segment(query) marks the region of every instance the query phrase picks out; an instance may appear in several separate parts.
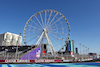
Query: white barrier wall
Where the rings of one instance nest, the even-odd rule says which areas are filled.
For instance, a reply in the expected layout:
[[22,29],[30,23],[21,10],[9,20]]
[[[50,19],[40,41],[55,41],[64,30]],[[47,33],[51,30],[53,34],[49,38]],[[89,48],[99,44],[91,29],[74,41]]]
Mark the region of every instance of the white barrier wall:
[[7,45],[7,46],[14,45],[21,45],[22,40],[22,36],[17,35],[19,34],[15,34],[7,32],[5,33],[0,35],[0,45],[4,45],[2,46]]

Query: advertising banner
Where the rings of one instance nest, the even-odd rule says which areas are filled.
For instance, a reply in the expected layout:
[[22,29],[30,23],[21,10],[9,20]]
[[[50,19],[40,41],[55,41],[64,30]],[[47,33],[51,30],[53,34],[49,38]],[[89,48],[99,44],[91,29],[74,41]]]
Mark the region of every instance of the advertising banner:
[[39,47],[25,55],[21,57],[21,60],[28,60],[39,59],[40,55],[40,45]]
[[0,63],[51,63],[55,62],[53,63],[58,62],[62,62],[62,60],[59,60],[55,59],[57,60],[51,59],[42,59],[30,60],[17,60],[14,59],[10,60],[0,60]]

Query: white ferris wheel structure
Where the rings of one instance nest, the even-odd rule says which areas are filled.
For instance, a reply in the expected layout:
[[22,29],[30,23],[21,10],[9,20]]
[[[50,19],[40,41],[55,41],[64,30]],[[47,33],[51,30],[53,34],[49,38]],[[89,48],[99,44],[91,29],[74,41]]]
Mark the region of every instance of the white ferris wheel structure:
[[69,40],[70,32],[70,27],[68,22],[64,15],[57,11],[53,10],[44,10],[39,12],[38,12],[34,14],[30,17],[26,23],[24,28],[23,35],[24,44],[29,45],[37,45],[46,44],[44,43],[48,44],[49,47],[52,54],[53,55],[55,54],[56,50],[53,48],[59,49],[58,46],[62,44],[63,45],[59,47],[62,48],[62,46],[66,46],[64,45],[65,43],[65,41]]

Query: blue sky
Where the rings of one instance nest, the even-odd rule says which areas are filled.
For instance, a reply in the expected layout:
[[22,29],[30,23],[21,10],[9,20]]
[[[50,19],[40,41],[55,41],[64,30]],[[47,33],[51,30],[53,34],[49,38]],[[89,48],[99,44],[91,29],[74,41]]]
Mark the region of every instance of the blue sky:
[[[35,13],[41,10],[48,9],[52,9],[56,10],[60,12],[68,19],[71,29],[71,34],[70,39],[75,41],[77,43],[81,43],[81,44],[86,46],[89,47],[91,52],[100,52],[100,47],[99,49],[100,45],[100,0],[8,0],[10,1],[6,0],[0,0],[0,34],[7,32],[7,31],[10,32],[18,34],[20,33],[24,34],[23,33],[24,26],[27,21],[29,18],[30,17]],[[76,46],[79,44],[75,44]]]

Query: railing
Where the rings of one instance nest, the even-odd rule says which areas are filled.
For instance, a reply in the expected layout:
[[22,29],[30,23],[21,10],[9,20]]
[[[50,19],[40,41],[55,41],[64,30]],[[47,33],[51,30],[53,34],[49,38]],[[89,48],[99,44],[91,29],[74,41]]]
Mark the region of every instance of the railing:
[[[74,57],[70,56],[72,55],[64,54],[57,54],[54,56],[50,55],[52,54],[47,54],[44,56],[43,57],[44,54],[41,54],[41,57],[38,59],[60,59],[64,60],[75,61],[75,60],[80,61],[88,61],[90,58],[92,61],[93,57],[94,56],[86,55],[74,55]],[[9,59],[7,60],[12,59],[20,59],[22,57],[19,53],[16,58],[16,53],[2,53],[4,54],[0,54],[0,60],[4,60]],[[27,51],[25,54],[28,53]],[[30,55],[27,56],[30,57]],[[32,60],[34,60],[33,58]],[[34,50],[34,49],[33,48],[33,50]],[[24,55],[24,54],[23,53],[23,55]],[[28,59],[27,58],[27,60],[28,60]]]

